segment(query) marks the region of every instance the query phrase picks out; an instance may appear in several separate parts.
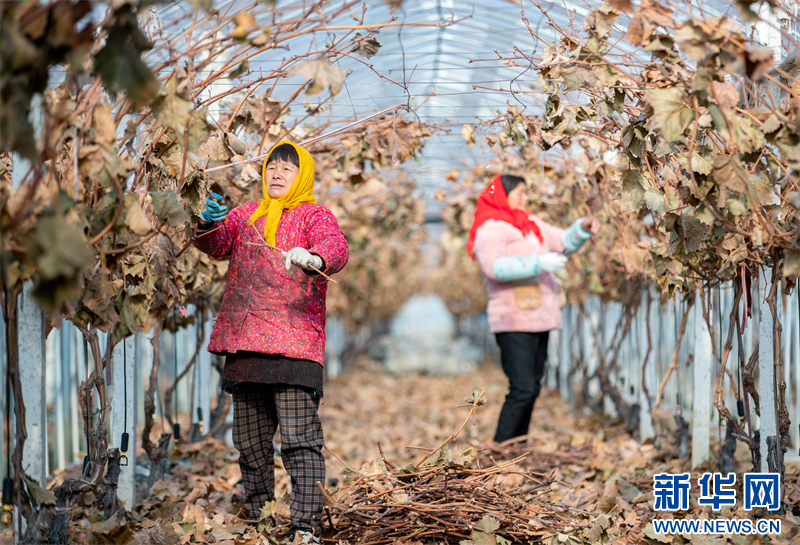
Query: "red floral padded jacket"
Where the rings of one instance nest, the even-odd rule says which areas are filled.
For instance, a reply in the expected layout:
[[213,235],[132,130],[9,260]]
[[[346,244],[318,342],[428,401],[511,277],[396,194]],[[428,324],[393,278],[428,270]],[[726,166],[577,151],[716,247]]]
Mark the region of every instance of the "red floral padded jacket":
[[[196,239],[193,244],[200,250],[216,258],[230,257],[227,281],[220,310],[207,349],[216,354],[233,353],[242,350],[315,361],[324,365],[327,279],[319,275],[310,275],[294,265],[288,272],[285,268],[285,260],[279,252],[263,245],[262,233],[266,216],[259,218],[252,227],[247,222],[259,204],[252,202],[232,210],[227,216],[227,223],[216,231]],[[308,203],[283,212],[276,234],[276,246],[284,250],[300,246],[324,259],[326,274],[331,275],[341,270],[348,261],[349,251],[345,237],[331,211],[322,205]]]

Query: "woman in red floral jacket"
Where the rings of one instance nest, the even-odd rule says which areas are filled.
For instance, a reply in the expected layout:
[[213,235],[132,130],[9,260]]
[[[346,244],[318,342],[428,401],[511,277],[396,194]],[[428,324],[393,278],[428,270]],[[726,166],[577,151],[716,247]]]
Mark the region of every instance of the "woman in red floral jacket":
[[[302,147],[283,141],[272,149],[263,163],[263,201],[247,203],[230,211],[209,196],[194,246],[215,258],[231,257],[222,304],[210,340],[208,351],[226,356],[222,388],[234,395],[233,441],[241,456],[239,461],[250,517],[255,519],[266,501],[274,500],[273,435],[280,424],[282,461],[292,480],[290,511],[296,542],[318,541],[323,500],[315,482],[324,482],[323,434],[317,411],[322,391],[325,338],[325,300],[328,282],[313,267],[330,275],[345,267],[350,250],[333,214],[313,198],[314,168],[312,156]],[[264,240],[283,250],[279,252],[265,245]]]

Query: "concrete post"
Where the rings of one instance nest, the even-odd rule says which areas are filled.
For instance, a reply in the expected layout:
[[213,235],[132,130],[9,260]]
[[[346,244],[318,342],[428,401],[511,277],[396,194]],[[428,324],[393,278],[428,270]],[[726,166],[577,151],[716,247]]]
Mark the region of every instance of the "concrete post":
[[[773,327],[774,323],[770,309],[767,303],[767,296],[770,290],[770,283],[765,276],[769,273],[765,270],[758,280],[757,301],[760,307],[759,332],[759,381],[758,385],[760,416],[760,446],[761,472],[768,472],[767,457],[767,437],[778,435],[775,395],[775,363]],[[780,304],[776,309],[780,320]]]
[[[655,363],[657,356],[657,348],[654,340],[644,372],[644,377],[641,376],[641,363],[644,361],[648,346],[646,328],[648,327],[647,322],[642,313],[647,313],[645,308],[640,313],[641,326],[639,330],[641,332],[639,344],[639,357],[637,361],[639,368],[638,376],[640,381],[637,387],[639,389],[640,417],[640,422],[639,433],[640,441],[655,437],[655,431],[652,422],[652,416],[649,409],[649,401],[643,387],[641,389],[641,380],[645,380],[647,385],[647,390],[653,395],[655,395],[655,381],[651,380],[656,376],[655,367]],[[652,329],[654,316],[658,316],[653,312],[657,306],[656,302],[650,300],[650,336],[654,339],[654,333]],[[642,294],[642,306],[647,305],[648,301],[645,294]]]
[[74,396],[76,391],[71,380],[71,367],[74,351],[72,350],[74,336],[73,332],[74,326],[64,319],[59,335],[60,365],[60,380],[55,387],[60,389],[60,399],[61,399],[59,420],[63,428],[60,432],[63,436],[63,455],[66,465],[75,459],[73,452],[74,447],[70,430],[72,424],[70,399]]
[[[612,357],[611,346],[613,339],[614,330],[618,317],[614,306],[605,304],[598,297],[597,304],[597,318],[599,326],[600,339],[598,341],[599,351],[594,352],[597,359],[597,364],[599,367],[599,357],[598,352],[601,350],[607,360]],[[616,418],[619,416],[612,398],[608,395],[604,393],[603,400],[603,412],[612,418]],[[609,379],[613,386],[615,375],[611,374]],[[611,362],[605,361],[606,369]]]
[[[598,366],[598,339],[595,338],[595,330],[598,330],[599,323],[598,300],[595,296],[586,301],[586,318],[584,321],[584,329],[581,339],[585,349],[584,355],[588,370],[590,375],[596,371]],[[601,390],[597,379],[592,379],[588,385],[588,394],[594,397],[599,394]]]
[[197,408],[200,409],[202,417],[201,433],[206,433],[209,428],[211,389],[211,361],[212,355],[207,350],[213,325],[209,319],[204,325],[204,339],[201,350],[198,356],[195,378],[196,380],[194,413],[192,416],[192,421],[198,420]]
[[6,362],[7,354],[5,340],[5,320],[0,319],[0,414],[2,414],[2,421],[0,421],[0,477],[11,477],[11,475],[6,475],[6,452],[5,433],[6,401],[6,379],[7,373]]
[[561,330],[555,330],[550,333],[548,344],[546,368],[546,382],[545,386],[549,389],[554,390],[558,389],[558,382],[557,375],[559,367],[559,348]]
[[[786,396],[795,400],[793,415],[793,429],[791,429],[791,433],[794,438],[794,447],[796,450],[800,449],[800,433],[797,432],[800,421],[800,399],[798,399],[800,392],[800,319],[793,320],[793,326],[789,333],[792,339],[792,349],[789,357],[791,358],[787,363],[787,367],[790,365],[794,372],[795,396]],[[787,302],[787,314],[797,315],[800,302],[800,293],[796,288],[794,292]]]
[[[796,314],[793,312],[785,312],[787,305],[791,305],[794,293],[790,296],[784,296],[782,293],[778,295],[778,304],[781,308],[783,317],[782,324],[783,328],[782,333],[782,352],[784,359],[784,378],[787,388],[787,395],[786,397],[788,414],[792,415],[793,409],[793,402],[791,392],[792,383],[791,358],[794,342],[793,332],[796,319]],[[790,428],[790,438],[796,442],[795,424],[795,430]]]
[[782,51],[782,36],[780,31],[781,23],[778,13],[773,11],[770,5],[765,3],[760,6],[759,11],[759,21],[755,23],[755,39],[763,45],[773,50],[774,60],[777,65],[781,61]]
[[77,328],[70,324],[68,328],[65,325],[69,338],[69,348],[71,352],[71,357],[69,360],[69,388],[71,393],[69,397],[70,413],[70,427],[72,447],[72,460],[82,457],[81,453],[82,449],[81,443],[83,435],[82,431],[83,427],[83,417],[80,410],[78,400],[76,393],[81,379],[81,369],[83,369],[82,358],[83,351],[82,342],[82,335]]
[[[147,379],[144,377],[149,377],[153,362],[153,347],[150,341],[153,337],[153,327],[150,331],[143,333],[138,331],[135,335],[136,339],[136,355],[137,367],[140,371],[137,377],[138,392],[145,392]],[[144,407],[141,403],[137,409],[137,418],[144,419]],[[158,415],[158,403],[161,396],[156,396],[155,402],[157,411],[155,415]],[[141,439],[137,437],[137,442]]]
[[[26,423],[28,436],[24,446],[22,467],[25,472],[44,486],[46,482],[47,464],[45,364],[45,321],[44,314],[33,296],[33,282],[29,281],[24,284],[18,302],[18,335],[19,373],[23,398],[26,408]],[[13,159],[12,183],[14,190],[19,190],[31,165],[30,161],[15,153]],[[37,137],[41,129],[43,121],[39,95],[33,97],[31,108],[31,122]]]
[[[47,469],[47,455],[45,365],[45,317],[33,295],[33,281],[24,282],[18,302],[18,331],[19,377],[25,409],[25,419],[27,435],[22,454],[22,471],[37,481],[44,487],[46,483]],[[15,527],[18,527],[18,510],[14,510]],[[23,519],[22,526],[24,532],[26,527],[26,523]],[[15,542],[20,542],[15,532]]]
[[121,447],[121,440],[123,432],[128,432],[130,441],[127,453],[127,466],[123,467],[120,473],[118,484],[118,497],[125,509],[130,510],[135,504],[136,431],[137,423],[138,397],[136,365],[136,345],[134,336],[130,336],[114,347],[113,355],[114,363],[113,373],[114,373],[111,403],[112,409],[109,446]]
[[61,329],[51,331],[51,335],[48,339],[48,343],[52,341],[54,345],[52,354],[54,358],[48,353],[48,359],[52,366],[54,403],[53,426],[55,434],[55,460],[57,468],[64,468],[69,461],[67,436],[69,428],[68,415],[66,408],[67,397],[62,386],[65,382],[63,361],[64,357],[63,342],[63,331],[68,321],[63,320]]
[[713,359],[712,341],[707,323],[703,316],[702,301],[702,293],[697,292],[696,296],[695,309],[695,334],[693,376],[694,391],[693,396],[691,468],[695,468],[703,462],[708,459],[710,450],[710,424],[711,402],[711,390]]
[[[765,269],[758,282],[759,326],[759,376],[760,416],[759,421],[760,437],[761,471],[765,473],[768,469],[767,458],[766,437],[777,435],[777,419],[775,399],[775,381],[773,331],[774,323],[769,307],[765,301],[770,289],[770,283],[765,276],[770,273]],[[765,4],[759,8],[759,20],[755,25],[755,37],[758,42],[772,49],[775,65],[779,64],[783,53],[782,48],[781,22],[778,9],[774,13],[769,5]],[[764,95],[767,89],[776,103],[782,102],[785,93],[776,85],[770,82],[761,82],[758,87]],[[782,305],[778,304],[776,310],[779,320]],[[774,196],[773,203],[779,198]],[[790,12],[793,6],[789,6]]]
[[573,329],[573,321],[572,316],[574,312],[574,307],[568,306],[563,309],[563,328],[560,333],[559,338],[559,377],[560,393],[562,400],[566,402],[571,401],[571,392],[569,370],[571,362],[570,357],[569,345]]

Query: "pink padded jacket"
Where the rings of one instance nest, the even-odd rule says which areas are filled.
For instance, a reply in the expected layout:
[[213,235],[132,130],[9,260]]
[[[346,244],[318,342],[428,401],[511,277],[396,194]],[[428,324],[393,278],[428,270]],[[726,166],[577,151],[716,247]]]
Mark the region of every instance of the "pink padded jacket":
[[474,252],[482,270],[487,288],[489,301],[487,310],[489,326],[492,333],[509,332],[541,332],[561,328],[562,323],[558,292],[558,287],[552,274],[544,272],[536,277],[540,281],[541,303],[536,309],[524,309],[517,306],[513,282],[498,282],[494,275],[493,268],[496,259],[505,256],[515,257],[533,254],[543,254],[549,252],[563,252],[562,238],[565,230],[549,224],[532,215],[531,219],[539,226],[543,239],[542,244],[532,232],[525,237],[520,230],[505,221],[488,220],[476,231]]

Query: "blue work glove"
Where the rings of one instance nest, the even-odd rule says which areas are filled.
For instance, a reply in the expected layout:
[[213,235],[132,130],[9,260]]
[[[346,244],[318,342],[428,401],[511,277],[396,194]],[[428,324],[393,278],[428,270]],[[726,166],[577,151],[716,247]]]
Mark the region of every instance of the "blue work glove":
[[206,197],[206,210],[201,213],[200,216],[204,221],[210,223],[224,220],[228,212],[228,208],[220,203],[222,196],[213,192],[211,195]]

